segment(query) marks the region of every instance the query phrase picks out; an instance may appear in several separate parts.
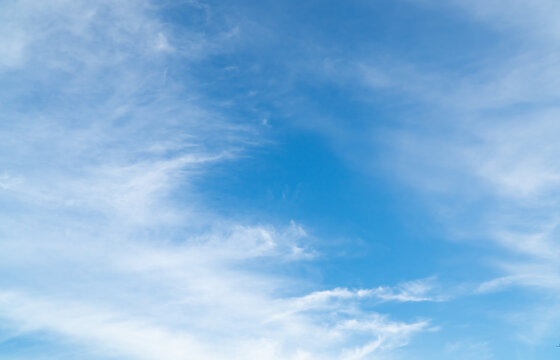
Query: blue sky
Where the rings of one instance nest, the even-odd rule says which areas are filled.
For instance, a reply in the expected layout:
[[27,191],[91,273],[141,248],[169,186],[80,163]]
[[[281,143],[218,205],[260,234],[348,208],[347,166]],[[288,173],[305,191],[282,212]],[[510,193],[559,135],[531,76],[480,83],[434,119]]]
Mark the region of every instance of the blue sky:
[[491,0],[263,1],[20,1],[0,3],[0,359],[246,360],[556,359],[560,340],[559,194],[560,62],[558,17],[560,6],[552,0],[518,1]]

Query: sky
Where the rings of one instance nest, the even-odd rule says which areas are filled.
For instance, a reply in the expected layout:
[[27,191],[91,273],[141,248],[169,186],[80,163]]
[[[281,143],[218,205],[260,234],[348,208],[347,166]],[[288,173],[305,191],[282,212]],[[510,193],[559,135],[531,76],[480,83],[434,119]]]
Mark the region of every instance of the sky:
[[275,360],[556,359],[560,354],[560,193],[560,25],[560,3],[552,0],[396,0],[218,1],[0,0],[0,360],[226,360]]

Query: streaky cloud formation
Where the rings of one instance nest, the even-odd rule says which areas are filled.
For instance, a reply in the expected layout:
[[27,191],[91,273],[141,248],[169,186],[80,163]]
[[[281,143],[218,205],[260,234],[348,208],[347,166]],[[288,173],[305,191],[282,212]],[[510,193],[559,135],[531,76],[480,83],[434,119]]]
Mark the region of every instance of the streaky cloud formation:
[[[407,344],[412,335],[427,330],[429,321],[399,322],[361,305],[375,297],[382,301],[429,301],[429,285],[408,282],[395,290],[387,287],[359,290],[336,289],[307,293],[300,279],[259,269],[266,263],[281,264],[308,261],[318,255],[306,243],[307,233],[295,221],[284,227],[225,218],[207,207],[191,186],[211,165],[236,160],[249,144],[257,147],[263,140],[253,125],[241,125],[229,119],[227,114],[205,102],[192,84],[196,74],[188,74],[189,63],[200,62],[235,36],[231,29],[209,34],[203,29],[178,28],[159,20],[160,10],[155,2],[19,1],[1,4],[1,63],[3,118],[0,129],[2,173],[0,180],[2,195],[0,266],[1,271],[0,314],[4,344],[21,339],[38,344],[22,352],[7,348],[3,352],[11,358],[156,359],[363,359]],[[188,70],[181,79],[172,78],[166,68],[179,60]],[[182,4],[189,9],[200,8],[197,2]]]
[[[557,24],[554,19],[558,12],[558,4],[552,1],[512,2],[499,1],[455,1],[451,3],[508,40],[514,39],[514,46],[505,49],[507,56],[498,56],[494,53],[478,62],[475,72],[429,72],[409,66],[385,69],[393,76],[381,83],[371,76],[364,77],[375,88],[388,86],[402,93],[411,95],[423,103],[437,108],[440,113],[438,121],[449,127],[451,136],[445,139],[439,133],[421,130],[414,134],[402,132],[394,138],[398,145],[396,152],[406,151],[409,162],[399,170],[410,183],[440,197],[438,206],[467,217],[464,221],[452,221],[452,236],[479,238],[492,242],[502,250],[491,262],[501,271],[501,276],[482,282],[475,293],[510,291],[517,287],[534,294],[543,301],[504,316],[519,327],[519,339],[535,345],[547,333],[555,333],[558,316],[554,310],[558,297],[559,274],[556,266],[558,258],[558,183],[560,176],[557,159],[559,150],[555,137],[558,132],[558,96],[556,80],[560,72]],[[473,216],[456,209],[457,202],[468,209],[472,205],[478,214]],[[428,1],[422,5],[440,6]],[[433,171],[420,173],[427,168]],[[366,75],[371,70],[365,66]]]
[[554,359],[560,330],[558,248],[560,167],[558,161],[560,52],[557,20],[560,8],[554,1],[454,0],[444,3],[430,0],[328,1],[125,1],[18,0],[0,3],[0,254],[0,359],[318,360],[479,359]]

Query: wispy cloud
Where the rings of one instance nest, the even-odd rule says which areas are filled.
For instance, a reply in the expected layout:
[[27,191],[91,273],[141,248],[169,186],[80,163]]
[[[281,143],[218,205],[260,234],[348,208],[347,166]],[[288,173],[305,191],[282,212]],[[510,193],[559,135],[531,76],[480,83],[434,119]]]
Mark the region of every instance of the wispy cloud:
[[[435,202],[446,209],[442,212],[466,218],[450,220],[452,237],[454,232],[471,239],[482,238],[498,247],[500,256],[490,261],[502,275],[482,283],[476,292],[483,293],[520,287],[546,294],[552,299],[523,310],[535,316],[516,317],[519,331],[526,337],[544,336],[543,332],[530,334],[525,329],[548,323],[541,311],[554,305],[558,296],[559,273],[556,266],[558,259],[558,187],[560,176],[557,159],[560,152],[556,138],[558,132],[557,79],[560,72],[558,47],[556,43],[558,27],[554,19],[558,14],[558,4],[550,1],[522,2],[490,1],[455,1],[453,5],[458,5],[495,30],[504,38],[517,44],[507,56],[490,55],[478,63],[475,71],[426,73],[421,69],[402,71],[394,67],[386,68],[384,76],[389,79],[378,85],[374,76],[369,85],[377,90],[385,88],[412,96],[422,105],[439,109],[418,116],[432,119],[430,130],[404,131],[394,137],[394,148],[403,161],[394,165],[410,183],[430,193],[433,199],[445,194]],[[463,210],[471,206],[476,216]]]
[[[191,188],[192,180],[207,171],[207,165],[234,159],[246,143],[259,144],[258,132],[248,126],[232,123],[223,113],[206,105],[202,95],[189,87],[197,76],[169,70],[178,59],[185,66],[219,50],[215,44],[235,37],[235,32],[206,34],[202,29],[176,29],[158,19],[160,9],[152,3],[141,1],[118,3],[107,1],[90,2],[61,0],[41,2],[23,1],[1,4],[0,75],[6,85],[0,92],[4,106],[0,134],[0,189],[2,198],[0,256],[0,315],[6,336],[32,337],[47,333],[65,352],[48,349],[57,358],[88,357],[146,359],[311,359],[362,358],[406,344],[411,336],[426,329],[427,321],[398,322],[363,307],[364,298],[403,302],[430,300],[428,283],[416,282],[390,287],[358,291],[339,289],[305,295],[301,281],[271,270],[270,264],[294,264],[317,256],[305,243],[307,234],[295,221],[284,227],[228,219],[216,214]],[[345,300],[337,304],[318,306],[322,298]],[[314,303],[309,306],[293,307],[298,302]]]
[[371,302],[372,300],[378,303],[391,301],[398,302],[442,301],[446,298],[432,293],[435,288],[434,278],[425,279],[407,282],[394,287],[382,286],[372,289],[361,289],[353,290],[346,288],[337,288],[329,290],[317,291],[311,293],[300,297],[289,299],[290,307],[290,313],[293,313],[307,310],[324,309],[338,309],[349,305],[353,306],[355,301],[364,301]]
[[[374,121],[352,128],[345,119],[320,122],[314,129],[329,137],[343,155],[362,170],[386,171],[424,195],[425,203],[433,208],[453,240],[472,244],[485,255],[475,266],[485,267],[490,263],[495,270],[480,286],[468,287],[472,293],[485,293],[520,287],[548,295],[540,298],[546,305],[534,306],[540,310],[554,306],[558,296],[558,218],[560,169],[557,160],[560,154],[557,138],[560,67],[560,54],[557,39],[560,34],[557,19],[560,9],[555,1],[452,1],[445,4],[433,1],[413,0],[416,5],[447,12],[486,33],[492,40],[489,46],[481,43],[474,60],[465,45],[464,59],[461,46],[454,50],[462,66],[448,66],[445,59],[437,59],[438,53],[431,54],[426,62],[409,60],[407,50],[399,54],[375,53],[332,57],[322,61],[314,71],[321,80],[345,89],[354,100],[400,104],[399,112],[392,111],[387,122]],[[378,289],[375,296],[393,300],[425,297],[405,290]],[[539,313],[532,322],[529,315],[521,318],[534,325],[546,317]],[[485,345],[471,351],[490,357]],[[339,288],[342,296],[359,295]],[[459,39],[462,31],[472,31],[466,28],[456,30]],[[526,326],[520,323],[519,332]]]

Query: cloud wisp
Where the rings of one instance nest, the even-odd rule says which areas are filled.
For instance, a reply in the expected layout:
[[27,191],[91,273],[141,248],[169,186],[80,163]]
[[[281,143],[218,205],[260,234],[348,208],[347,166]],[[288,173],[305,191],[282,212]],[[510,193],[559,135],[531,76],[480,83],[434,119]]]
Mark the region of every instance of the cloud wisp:
[[175,78],[168,69],[177,60],[187,65],[217,51],[219,41],[227,42],[232,33],[205,34],[201,29],[171,31],[170,25],[158,20],[160,9],[150,2],[74,1],[59,0],[42,2],[23,1],[1,4],[0,76],[6,84],[0,95],[5,108],[0,128],[0,189],[2,200],[0,240],[0,311],[2,339],[35,339],[47,336],[50,341],[36,352],[26,352],[26,359],[43,357],[108,359],[113,358],[179,360],[184,359],[361,359],[405,345],[413,334],[426,330],[428,321],[400,322],[362,307],[364,301],[430,301],[430,286],[423,282],[406,283],[398,287],[355,291],[338,289],[306,295],[300,280],[280,275],[264,266],[264,262],[283,264],[310,260],[315,254],[305,245],[306,232],[295,222],[284,228],[226,219],[214,213],[191,188],[192,180],[214,164],[233,160],[246,143],[259,144],[256,130],[229,121],[224,114],[205,105],[201,95],[187,86],[196,76],[187,73]]
[[[361,59],[345,62],[346,76],[358,81],[373,94],[387,94],[407,104],[414,104],[414,112],[395,120],[398,125],[382,133],[386,141],[384,150],[390,155],[384,164],[408,184],[426,195],[426,202],[432,205],[448,228],[450,237],[465,242],[469,239],[490,253],[483,259],[492,265],[498,275],[485,281],[473,291],[478,294],[516,289],[539,292],[546,304],[533,305],[534,310],[523,309],[536,316],[517,316],[520,332],[529,333],[538,323],[549,328],[554,320],[546,320],[543,308],[554,307],[560,294],[558,287],[560,276],[558,269],[558,221],[560,170],[557,160],[560,154],[557,138],[559,122],[557,80],[560,74],[560,49],[557,44],[558,30],[556,18],[560,9],[554,1],[512,2],[497,0],[493,1],[454,1],[444,6],[446,10],[472,23],[482,24],[495,38],[516,46],[504,46],[504,52],[491,51],[470,63],[468,68],[442,66],[436,70],[401,59],[390,64]],[[441,4],[429,1],[413,1],[416,5],[441,8]],[[525,334],[524,339],[537,335]]]

